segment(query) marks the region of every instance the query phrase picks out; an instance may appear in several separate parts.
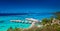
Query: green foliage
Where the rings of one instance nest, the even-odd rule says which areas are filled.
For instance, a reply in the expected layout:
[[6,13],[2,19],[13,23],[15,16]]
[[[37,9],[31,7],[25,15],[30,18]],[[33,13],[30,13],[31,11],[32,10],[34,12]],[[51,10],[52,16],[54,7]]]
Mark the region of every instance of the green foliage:
[[23,29],[17,28],[13,29],[11,26],[7,31],[21,31]]
[[59,27],[55,29],[58,31],[60,31],[60,27]]
[[11,27],[6,31],[13,31],[13,28]]
[[49,20],[52,21],[54,17],[52,15]]
[[54,17],[52,16],[47,20],[49,20],[48,23],[51,24]]
[[60,31],[60,25],[56,24],[54,24],[52,25],[46,26],[39,31]]
[[26,30],[29,31],[40,31],[41,29],[42,28],[34,27]]
[[60,31],[60,25],[56,24],[52,25],[53,27],[53,28],[57,29],[56,30],[56,31]]
[[15,28],[14,31],[21,31],[23,29],[17,28]]
[[51,26],[46,26],[42,29],[40,30],[43,31],[56,31],[56,29],[55,29]]
[[48,23],[48,19],[47,18],[43,18],[45,19],[42,19],[42,23],[43,25],[47,23]]
[[40,31],[41,29],[42,28],[38,28],[34,31]]

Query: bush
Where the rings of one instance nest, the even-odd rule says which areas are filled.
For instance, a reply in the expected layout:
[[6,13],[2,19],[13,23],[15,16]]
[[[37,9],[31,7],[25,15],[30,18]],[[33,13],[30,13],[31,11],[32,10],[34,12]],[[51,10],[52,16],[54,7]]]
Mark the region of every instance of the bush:
[[11,27],[6,31],[13,31],[13,28]]

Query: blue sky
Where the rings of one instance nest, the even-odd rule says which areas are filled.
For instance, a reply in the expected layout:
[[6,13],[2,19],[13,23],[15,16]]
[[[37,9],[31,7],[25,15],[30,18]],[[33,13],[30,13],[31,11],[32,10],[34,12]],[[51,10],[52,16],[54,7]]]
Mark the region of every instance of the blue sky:
[[60,11],[60,0],[0,0],[0,13],[48,13],[53,12]]

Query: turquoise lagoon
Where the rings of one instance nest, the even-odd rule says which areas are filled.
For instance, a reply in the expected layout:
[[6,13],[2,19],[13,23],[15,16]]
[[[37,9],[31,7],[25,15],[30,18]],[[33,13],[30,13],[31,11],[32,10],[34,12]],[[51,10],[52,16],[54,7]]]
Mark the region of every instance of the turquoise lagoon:
[[49,17],[53,15],[51,14],[29,14],[27,15],[19,15],[7,16],[0,16],[0,21],[5,21],[2,23],[0,23],[0,31],[7,31],[8,28],[12,27],[13,28],[17,27],[18,28],[28,28],[31,24],[22,23],[18,23],[10,22],[10,20],[17,20],[28,21],[24,18],[34,18],[40,21],[44,18],[49,18]]

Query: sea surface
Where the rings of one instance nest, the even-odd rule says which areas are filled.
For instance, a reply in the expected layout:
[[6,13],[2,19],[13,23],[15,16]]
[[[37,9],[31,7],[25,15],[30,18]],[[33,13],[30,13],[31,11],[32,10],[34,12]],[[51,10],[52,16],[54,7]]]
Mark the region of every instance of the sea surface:
[[7,31],[8,28],[12,27],[13,28],[17,27],[18,28],[28,28],[31,24],[22,23],[18,23],[10,22],[10,20],[18,20],[27,21],[26,18],[32,18],[36,19],[40,21],[44,18],[51,18],[49,17],[53,16],[53,14],[29,14],[25,15],[16,15],[4,16],[0,16],[0,21],[2,21],[4,22],[0,22],[0,31]]

